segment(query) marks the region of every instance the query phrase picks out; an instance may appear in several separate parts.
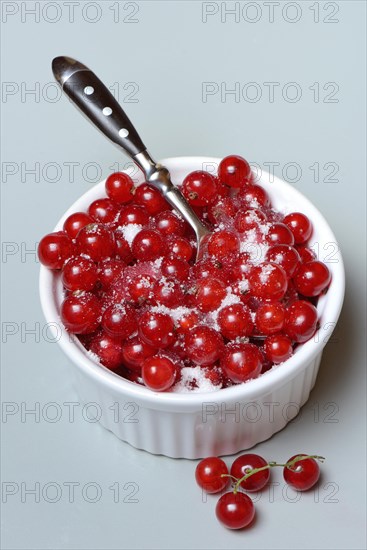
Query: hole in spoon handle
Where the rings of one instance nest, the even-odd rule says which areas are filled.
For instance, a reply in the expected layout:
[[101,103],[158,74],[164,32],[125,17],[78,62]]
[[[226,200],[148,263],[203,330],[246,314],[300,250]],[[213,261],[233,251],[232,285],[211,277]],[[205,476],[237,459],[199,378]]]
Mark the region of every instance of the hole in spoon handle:
[[87,69],[76,71],[67,78],[63,85],[63,90],[88,119],[107,137],[113,142],[124,150],[130,157],[138,154],[146,148],[136,130],[124,111],[108,89],[91,70]]

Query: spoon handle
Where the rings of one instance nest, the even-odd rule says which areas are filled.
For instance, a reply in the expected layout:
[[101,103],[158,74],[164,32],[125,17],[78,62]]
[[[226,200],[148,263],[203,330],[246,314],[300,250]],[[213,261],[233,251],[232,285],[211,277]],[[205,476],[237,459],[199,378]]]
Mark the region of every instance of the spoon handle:
[[84,65],[77,61],[67,57],[58,57],[53,60],[52,68],[56,79],[62,87],[63,90],[76,105],[99,130],[114,143],[119,146],[130,156],[134,156],[144,151],[146,148],[130,120],[110,91],[93,72]]
[[108,89],[96,75],[87,67],[81,63],[69,57],[61,57],[53,59],[52,68],[55,78],[67,95],[89,120],[107,137],[115,144],[124,150],[141,169],[145,174],[147,181],[154,187],[161,192],[169,204],[175,208],[193,228],[197,237],[199,247],[209,232],[199,219],[178,189],[172,184],[169,171],[154,161],[148,152],[138,133],[122,108]]

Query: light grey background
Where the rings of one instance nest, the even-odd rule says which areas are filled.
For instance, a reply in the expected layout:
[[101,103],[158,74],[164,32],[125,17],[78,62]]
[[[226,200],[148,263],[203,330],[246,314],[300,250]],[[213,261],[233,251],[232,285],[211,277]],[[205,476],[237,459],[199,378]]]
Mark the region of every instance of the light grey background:
[[[6,410],[15,414],[2,417],[2,545],[4,549],[119,549],[290,548],[365,549],[365,294],[365,55],[365,1],[275,3],[273,23],[268,2],[240,2],[240,21],[226,12],[235,2],[153,2],[77,2],[72,23],[66,2],[41,2],[39,21],[24,9],[34,8],[35,2],[2,2],[2,170],[2,355],[2,397]],[[63,211],[94,182],[126,159],[83,120],[65,98],[56,101],[50,66],[53,56],[68,54],[91,66],[118,96],[156,158],[185,155],[223,156],[235,152],[264,167],[274,161],[276,174],[289,180],[317,205],[334,230],[343,251],[347,276],[346,301],[334,340],[327,346],[315,389],[298,418],[270,440],[257,446],[255,451],[270,459],[284,460],[298,452],[318,453],[327,457],[318,491],[305,494],[295,503],[293,492],[285,493],[280,472],[274,472],[274,495],[266,490],[258,503],[256,525],[244,532],[228,532],[214,519],[215,496],[204,502],[193,478],[196,462],[153,456],[125,445],[99,425],[83,420],[81,406],[75,408],[75,422],[69,422],[66,402],[79,402],[66,367],[67,361],[56,344],[49,343],[37,291],[39,268],[33,250],[40,237],[51,230]],[[53,423],[48,419],[56,412],[47,405],[54,402],[62,409],[62,419]],[[203,82],[222,91],[203,99]],[[40,503],[24,491],[39,483]],[[224,94],[239,82],[241,98]],[[125,502],[133,488],[138,485],[137,503]],[[40,419],[20,411],[40,406]],[[65,483],[77,482],[72,503]],[[94,486],[101,490],[101,500],[92,504]],[[57,487],[62,491],[59,502],[51,503]],[[203,22],[203,10],[216,11]],[[71,163],[76,163],[74,178],[70,176]],[[120,487],[119,499],[110,487]],[[274,101],[268,94],[274,85]],[[16,494],[5,496],[12,486]],[[295,92],[302,96],[292,103]],[[258,93],[258,102],[249,101]],[[26,171],[36,168],[36,175]]]

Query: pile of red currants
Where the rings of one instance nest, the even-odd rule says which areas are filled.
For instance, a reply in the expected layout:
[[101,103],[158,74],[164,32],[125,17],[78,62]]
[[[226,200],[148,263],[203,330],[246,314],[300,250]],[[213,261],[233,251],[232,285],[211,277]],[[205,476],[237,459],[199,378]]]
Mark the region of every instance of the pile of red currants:
[[252,499],[246,494],[260,491],[266,487],[270,479],[270,469],[274,467],[283,467],[283,477],[286,483],[297,491],[306,491],[313,487],[318,481],[320,474],[320,470],[317,460],[322,462],[324,458],[320,456],[300,454],[293,456],[284,464],[273,462],[268,462],[262,457],[256,454],[244,454],[235,459],[229,472],[227,466],[223,460],[217,457],[209,457],[200,461],[196,468],[195,475],[197,484],[207,493],[213,494],[223,492],[228,486],[231,479],[233,484],[233,491],[225,492],[219,499],[216,506],[216,515],[218,520],[229,529],[240,529],[249,526],[255,517],[255,509]]
[[307,244],[312,232],[312,222],[301,212],[283,214],[274,210],[265,189],[255,183],[249,164],[240,156],[228,156],[220,162],[217,176],[199,170],[188,174],[182,183],[181,190],[198,215],[211,231],[204,259],[195,263],[195,237],[190,227],[168,204],[157,190],[144,183],[136,187],[128,174],[116,172],[106,179],[106,197],[93,201],[86,212],[76,212],[66,219],[62,230],[45,236],[40,242],[38,252],[41,263],[51,269],[60,271],[66,294],[59,313],[67,331],[77,335],[92,357],[106,367],[129,380],[142,384],[155,391],[211,391],[251,380],[288,359],[296,347],[310,339],[317,329],[318,319],[316,307],[318,296],[327,290],[331,277],[327,266],[318,260]]

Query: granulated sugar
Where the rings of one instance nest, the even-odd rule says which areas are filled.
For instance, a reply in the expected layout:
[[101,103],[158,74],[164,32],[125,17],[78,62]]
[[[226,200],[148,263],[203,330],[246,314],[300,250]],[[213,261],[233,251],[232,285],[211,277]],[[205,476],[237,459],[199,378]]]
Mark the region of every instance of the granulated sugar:
[[198,367],[183,367],[181,370],[181,379],[172,387],[172,392],[179,393],[208,393],[218,391],[221,387],[213,384],[205,375],[205,371],[201,367],[197,366]]

